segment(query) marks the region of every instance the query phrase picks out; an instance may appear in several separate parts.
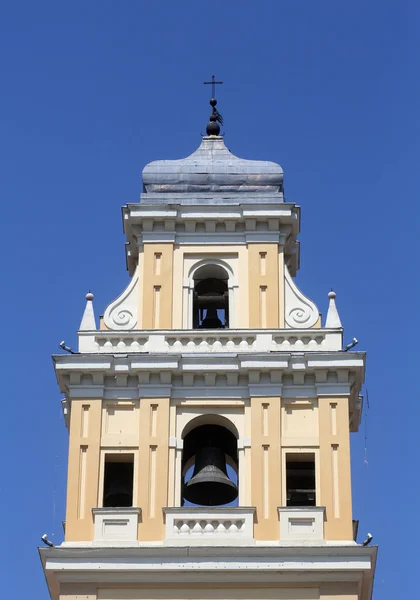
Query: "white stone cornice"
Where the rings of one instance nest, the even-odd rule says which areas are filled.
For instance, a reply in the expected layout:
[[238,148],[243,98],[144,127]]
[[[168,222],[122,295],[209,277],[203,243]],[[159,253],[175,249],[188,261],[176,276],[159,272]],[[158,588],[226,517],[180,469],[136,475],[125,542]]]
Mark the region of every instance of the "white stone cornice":
[[61,392],[65,393],[67,412],[71,411],[71,400],[79,398],[103,398],[114,399],[125,398],[160,397],[200,399],[211,398],[224,400],[276,396],[288,398],[312,398],[324,396],[337,397],[350,397],[350,431],[357,431],[361,416],[362,403],[359,394],[363,382],[365,354],[361,352],[263,352],[199,353],[186,354],[170,353],[140,353],[105,355],[101,354],[66,354],[54,356],[54,361]]
[[300,216],[300,207],[292,203],[278,203],[263,202],[259,204],[239,204],[237,201],[225,204],[215,203],[214,197],[209,198],[212,202],[208,205],[202,204],[176,205],[176,199],[171,193],[171,204],[162,205],[156,204],[128,204],[122,207],[124,227],[135,224],[142,224],[146,221],[152,221],[161,222],[169,219],[175,222],[189,220],[203,221],[208,220],[244,219],[248,218],[269,219],[277,218],[284,222],[296,222],[297,226]]
[[[279,196],[260,198],[252,203],[246,202],[246,194],[240,194],[245,203],[239,204],[237,196],[230,201],[223,194],[222,203],[212,195],[208,195],[209,204],[205,205],[205,196],[200,195],[200,204],[193,199],[191,203],[177,203],[176,194],[170,195],[171,204],[166,204],[169,199],[166,195],[162,199],[163,204],[128,204],[122,208],[124,233],[127,239],[126,251],[128,267],[130,274],[134,273],[141,245],[148,243],[216,244],[232,245],[255,242],[285,244],[284,249],[286,263],[294,276],[299,266],[299,245],[297,239],[300,226],[300,208],[294,204],[279,202]],[[201,233],[196,230],[198,224],[205,226],[205,232]]]
[[[108,355],[104,354],[69,354],[57,355],[53,357],[57,373],[64,372],[78,372],[88,374],[98,372],[112,373],[126,372],[131,375],[137,372],[148,371],[197,372],[218,371],[223,374],[233,370],[239,370],[244,373],[253,370],[268,372],[275,370],[280,370],[292,372],[297,369],[307,372],[341,370],[340,383],[346,383],[350,381],[350,373],[357,371],[363,372],[365,361],[365,354],[361,352],[346,353],[342,352],[302,352],[296,353],[280,352],[258,353],[243,352],[221,353],[197,353],[191,354],[181,354],[175,353],[157,354],[141,353]],[[324,382],[321,377],[318,383]]]
[[361,600],[369,600],[371,592],[377,552],[377,547],[364,547],[353,544],[343,545],[339,544],[294,546],[277,544],[273,545],[238,545],[232,553],[232,547],[220,545],[174,546],[159,544],[126,548],[116,547],[95,547],[91,544],[68,544],[58,547],[39,549],[41,558],[52,598],[57,599],[58,582],[91,582],[98,585],[111,584],[143,584],[156,583],[157,579],[162,583],[173,583],[173,573],[177,572],[177,583],[212,584],[216,578],[219,583],[263,584],[268,583],[295,583],[297,578],[302,582],[359,582],[362,591]]

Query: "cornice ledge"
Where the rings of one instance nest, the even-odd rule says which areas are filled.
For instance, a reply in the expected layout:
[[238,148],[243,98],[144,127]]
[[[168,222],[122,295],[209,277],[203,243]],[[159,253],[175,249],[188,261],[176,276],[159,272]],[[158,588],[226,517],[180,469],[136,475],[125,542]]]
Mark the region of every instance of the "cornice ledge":
[[285,563],[297,559],[315,557],[344,558],[350,562],[376,557],[378,546],[363,546],[350,541],[348,545],[330,543],[327,545],[283,546],[279,543],[263,545],[238,546],[235,550],[235,556],[232,558],[232,548],[224,546],[164,546],[161,542],[148,545],[144,544],[134,547],[113,547],[115,548],[93,546],[91,542],[79,542],[81,544],[70,547],[66,545],[49,548],[39,547],[40,554],[49,560],[56,559],[68,559],[79,558],[88,565],[95,559],[124,558],[138,559],[143,561],[145,557],[154,558],[163,564],[168,559],[175,557],[179,558],[208,557],[221,558],[220,562],[226,564],[226,558],[235,560],[239,558],[264,558],[285,559]]

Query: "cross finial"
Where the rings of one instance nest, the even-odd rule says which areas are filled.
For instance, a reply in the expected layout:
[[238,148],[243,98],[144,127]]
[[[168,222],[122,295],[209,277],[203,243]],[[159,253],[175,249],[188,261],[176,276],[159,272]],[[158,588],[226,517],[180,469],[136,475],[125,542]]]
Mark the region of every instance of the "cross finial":
[[219,84],[223,84],[223,82],[221,81],[215,81],[215,75],[212,75],[212,81],[210,81],[202,82],[206,85],[212,85],[212,98],[215,98],[215,85]]
[[220,133],[220,128],[219,123],[223,125],[223,118],[216,108],[217,101],[215,97],[215,85],[222,84],[224,83],[221,81],[216,81],[214,75],[212,75],[212,80],[210,81],[202,82],[206,85],[212,85],[212,96],[210,100],[210,104],[212,107],[212,113],[210,116],[210,120],[206,128],[207,135],[212,136],[218,136]]

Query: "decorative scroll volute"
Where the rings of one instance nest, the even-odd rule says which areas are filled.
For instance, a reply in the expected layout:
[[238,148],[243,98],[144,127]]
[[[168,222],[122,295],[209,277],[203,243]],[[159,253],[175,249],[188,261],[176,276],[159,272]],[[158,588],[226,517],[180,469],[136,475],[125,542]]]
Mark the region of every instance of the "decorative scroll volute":
[[285,266],[285,322],[287,328],[311,328],[319,320],[319,312],[317,306],[309,299],[305,297],[296,285],[291,276],[286,265]]
[[109,330],[131,330],[135,328],[137,324],[138,318],[138,266],[129,284],[119,297],[114,300],[106,309],[104,315],[104,323]]

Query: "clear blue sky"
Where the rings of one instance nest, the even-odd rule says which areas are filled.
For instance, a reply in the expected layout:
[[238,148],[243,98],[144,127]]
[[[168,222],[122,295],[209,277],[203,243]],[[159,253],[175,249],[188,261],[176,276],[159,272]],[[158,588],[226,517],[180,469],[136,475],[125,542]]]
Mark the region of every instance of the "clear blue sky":
[[24,0],[2,3],[0,23],[0,147],[2,314],[2,400],[1,473],[2,541],[1,545],[2,597],[12,600],[48,598],[36,550],[41,533],[48,532],[57,544],[62,540],[67,440],[51,358],[62,338],[74,346],[88,288],[94,291],[97,316],[127,282],[120,206],[139,199],[142,167],[153,159],[183,157],[197,148],[209,114],[209,90],[201,84],[214,73],[225,82],[218,94],[228,148],[241,157],[279,161],[285,171],[286,199],[302,206],[301,263],[298,284],[326,312],[328,291],[334,287],[347,341],[356,336],[368,354],[367,384],[370,402],[367,427],[368,469],[364,464],[365,424],[353,438],[354,517],[360,519],[361,537],[369,530],[380,547],[374,600],[418,597],[419,496],[418,390],[414,385],[419,343],[418,225],[419,155],[419,2],[413,1],[270,1],[155,2],[98,0],[65,2]]

